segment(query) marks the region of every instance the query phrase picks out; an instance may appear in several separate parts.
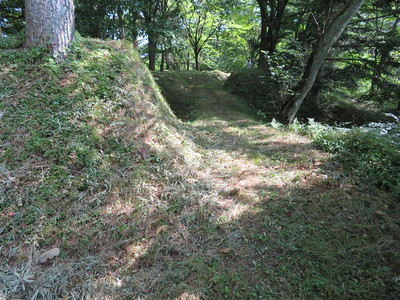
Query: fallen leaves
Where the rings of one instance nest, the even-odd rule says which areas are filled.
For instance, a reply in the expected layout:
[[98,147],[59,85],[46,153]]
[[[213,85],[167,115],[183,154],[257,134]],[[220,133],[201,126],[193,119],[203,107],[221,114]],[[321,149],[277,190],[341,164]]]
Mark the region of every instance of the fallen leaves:
[[229,254],[233,252],[234,251],[230,248],[221,248],[219,251],[219,253],[224,254]]
[[52,259],[60,254],[60,249],[56,247],[52,249],[44,252],[39,256],[38,261],[38,262],[42,264]]
[[163,225],[159,227],[158,227],[156,231],[156,233],[157,235],[161,233],[162,232],[168,231],[167,230],[171,227],[168,225]]

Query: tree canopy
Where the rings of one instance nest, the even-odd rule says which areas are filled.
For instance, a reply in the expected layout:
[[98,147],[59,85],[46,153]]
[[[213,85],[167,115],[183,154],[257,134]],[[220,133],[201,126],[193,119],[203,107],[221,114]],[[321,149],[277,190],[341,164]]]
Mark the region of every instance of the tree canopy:
[[[199,70],[216,69],[227,72],[234,72],[246,68],[260,68],[273,81],[279,81],[281,91],[276,100],[283,113],[287,113],[288,103],[294,103],[293,98],[298,92],[302,83],[307,82],[310,87],[304,94],[303,108],[314,110],[320,105],[320,93],[334,88],[351,89],[358,92],[361,100],[381,104],[385,102],[395,103],[400,97],[399,79],[400,75],[400,0],[362,0],[341,28],[336,27],[338,19],[353,1],[315,0],[226,0],[222,1],[208,0],[187,1],[183,0],[75,0],[76,30],[83,36],[107,39],[128,39],[140,49],[143,59],[147,61],[150,69]],[[0,5],[0,26],[2,34],[9,35],[15,34],[24,28],[24,1],[1,0]],[[322,52],[315,48],[323,44],[329,30],[342,33],[329,41],[320,65],[315,63],[315,53]],[[306,77],[312,65],[314,70],[313,81]],[[297,113],[297,109],[292,110],[291,121]]]

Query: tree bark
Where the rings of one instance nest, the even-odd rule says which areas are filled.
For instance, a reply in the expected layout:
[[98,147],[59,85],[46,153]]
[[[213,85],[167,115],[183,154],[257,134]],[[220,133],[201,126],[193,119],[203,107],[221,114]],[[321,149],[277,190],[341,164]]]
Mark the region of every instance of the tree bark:
[[265,52],[267,52],[270,56],[274,54],[279,40],[280,31],[282,20],[288,0],[257,0],[260,9],[261,17],[261,23],[260,46],[259,60],[258,67],[260,68],[264,68],[266,64]]
[[288,123],[292,122],[296,116],[299,109],[305,98],[313,86],[317,75],[332,45],[336,42],[354,14],[356,13],[365,1],[366,0],[350,0],[332,23],[328,27],[323,35],[318,40],[308,60],[308,62],[295,94],[284,107],[283,112],[284,120]]
[[308,110],[311,114],[312,113],[317,109],[320,104],[321,99],[322,87],[322,82],[324,71],[324,67],[323,64],[317,74],[315,82],[308,95],[307,104],[307,112]]
[[156,65],[156,59],[157,45],[156,40],[155,33],[154,33],[150,31],[148,33],[148,44],[149,62],[149,68],[151,71],[155,71]]
[[169,54],[167,53],[169,52],[165,52],[165,68],[166,70],[170,70],[171,68],[171,64],[170,59],[171,59]]
[[120,29],[119,38],[121,39],[125,39],[125,26],[124,11],[122,7],[123,6],[118,6],[117,10],[118,20],[119,25]]
[[161,54],[161,57],[160,70],[162,72],[164,71],[165,59],[166,55],[166,51],[164,49]]
[[195,70],[198,71],[200,70],[200,66],[199,57],[200,51],[196,46],[194,50],[195,60]]
[[265,52],[269,51],[268,50],[268,39],[267,32],[268,28],[267,23],[267,11],[266,2],[263,0],[257,0],[257,1],[259,5],[261,16],[261,26],[260,41],[260,45],[258,63],[258,68],[264,68],[266,64]]
[[53,55],[60,59],[64,58],[73,39],[74,29],[74,7],[73,0],[54,0],[50,1],[46,0],[25,0],[26,30],[26,34],[25,47],[47,47]]

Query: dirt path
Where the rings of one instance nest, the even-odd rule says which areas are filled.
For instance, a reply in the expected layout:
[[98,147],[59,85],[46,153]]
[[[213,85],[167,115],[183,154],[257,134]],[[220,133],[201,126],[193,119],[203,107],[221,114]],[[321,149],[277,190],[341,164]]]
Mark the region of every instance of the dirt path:
[[[191,239],[191,246],[182,241],[178,241],[179,247],[192,250],[183,264],[190,265],[194,272],[188,271],[187,276],[179,286],[185,286],[186,292],[179,294],[178,299],[308,299],[362,297],[378,297],[382,291],[367,288],[370,276],[376,276],[376,268],[380,263],[376,253],[363,251],[369,244],[365,237],[379,234],[379,229],[374,223],[374,211],[382,208],[382,202],[376,200],[378,195],[356,188],[353,183],[343,176],[341,167],[331,161],[331,155],[318,151],[308,138],[286,131],[266,126],[251,119],[242,105],[217,82],[193,86],[192,93],[196,94],[192,106],[202,111],[202,117],[186,125],[186,129],[194,144],[197,153],[201,154],[192,187],[202,196],[183,209],[178,218],[196,220],[183,225]],[[381,273],[382,282],[390,278]],[[365,228],[364,235],[358,233],[360,228]],[[396,293],[395,289],[390,292],[386,288],[385,293]],[[364,275],[359,275],[360,268],[364,270]]]
[[[176,180],[165,185],[160,199],[168,203],[150,219],[145,239],[152,236],[133,266],[140,281],[133,282],[142,289],[136,296],[151,299],[339,299],[353,298],[374,299],[398,293],[397,286],[389,284],[395,271],[389,272],[395,243],[393,235],[382,236],[376,214],[385,210],[384,194],[371,193],[366,187],[359,187],[343,174],[341,166],[333,162],[330,154],[318,151],[309,139],[285,130],[263,125],[249,117],[249,109],[223,88],[221,83],[202,73],[197,74],[185,74],[189,81],[176,80],[175,84],[185,86],[185,92],[180,94],[175,91],[172,96],[180,95],[173,101],[180,110],[195,110],[182,115],[198,116],[179,128],[193,152],[187,155],[187,166],[176,171]],[[383,256],[388,263],[381,269]],[[381,282],[387,282],[383,289]]]
[[[263,227],[270,218],[276,218],[266,208],[277,200],[282,199],[275,209],[281,214],[287,215],[293,213],[285,206],[293,202],[294,190],[313,190],[312,186],[322,184],[331,176],[330,171],[321,168],[329,155],[318,152],[307,138],[262,125],[240,112],[231,95],[219,86],[196,88],[196,94],[204,96],[198,106],[207,107],[207,115],[201,119],[187,125],[187,129],[202,156],[200,167],[197,171],[197,176],[208,183],[211,187],[210,194],[200,206],[207,211],[207,220],[213,229],[212,234],[202,234],[204,244],[196,255],[205,261],[213,260],[217,262],[218,268],[212,271],[211,278],[218,277],[211,284],[212,299],[227,298],[241,299],[274,295],[279,298],[280,290],[271,286],[279,283],[287,293],[288,288],[279,276],[271,278],[265,275],[265,268],[277,269],[279,264],[279,257],[282,253],[282,241],[273,241],[271,234],[276,234],[283,227],[276,221],[268,222],[268,231]],[[206,296],[199,293],[193,298]],[[192,231],[195,236],[202,233]],[[283,293],[282,297],[289,295]]]

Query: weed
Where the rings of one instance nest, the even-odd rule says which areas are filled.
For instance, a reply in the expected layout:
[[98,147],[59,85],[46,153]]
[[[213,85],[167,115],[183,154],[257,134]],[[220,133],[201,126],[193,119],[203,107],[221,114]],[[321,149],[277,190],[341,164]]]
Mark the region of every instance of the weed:
[[386,190],[394,193],[400,196],[400,159],[399,150],[394,138],[378,129],[370,128],[359,128],[347,129],[325,126],[310,119],[308,124],[302,124],[296,120],[288,127],[298,133],[309,135],[319,147],[326,151],[336,154],[335,159],[343,164],[358,180],[381,189]]
[[11,268],[7,266],[9,270],[5,270],[0,273],[0,280],[3,284],[8,290],[3,293],[12,293],[25,292],[30,284],[33,282],[34,274],[31,272],[29,264],[20,269],[16,268],[11,269]]

